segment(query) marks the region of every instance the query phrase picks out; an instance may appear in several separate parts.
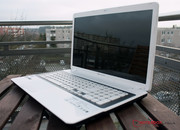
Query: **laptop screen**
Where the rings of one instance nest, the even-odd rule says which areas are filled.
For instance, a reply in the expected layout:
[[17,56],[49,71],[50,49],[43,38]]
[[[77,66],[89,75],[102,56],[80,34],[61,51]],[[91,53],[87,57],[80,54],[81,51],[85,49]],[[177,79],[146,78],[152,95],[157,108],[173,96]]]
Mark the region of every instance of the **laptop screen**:
[[74,35],[73,58],[73,66],[75,66],[95,71],[115,76],[142,83],[146,83],[147,69],[149,50],[150,38],[151,34],[152,14],[152,10],[145,10],[143,11],[139,11],[119,13],[99,15],[92,16],[80,17],[74,19]]

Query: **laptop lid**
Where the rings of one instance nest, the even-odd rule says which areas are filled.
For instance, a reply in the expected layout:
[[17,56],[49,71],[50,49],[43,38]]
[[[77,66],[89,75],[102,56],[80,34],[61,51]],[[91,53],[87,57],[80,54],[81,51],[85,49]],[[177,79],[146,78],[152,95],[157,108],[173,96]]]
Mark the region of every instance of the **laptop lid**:
[[71,68],[72,72],[88,77],[95,80],[98,79],[100,82],[108,84],[113,84],[116,86],[120,84],[128,85],[130,87],[140,89],[147,91],[151,90],[155,53],[155,49],[157,32],[158,10],[158,3],[147,3],[149,4],[144,4],[122,7],[99,10],[74,14],[73,25],[72,53],[71,58]]

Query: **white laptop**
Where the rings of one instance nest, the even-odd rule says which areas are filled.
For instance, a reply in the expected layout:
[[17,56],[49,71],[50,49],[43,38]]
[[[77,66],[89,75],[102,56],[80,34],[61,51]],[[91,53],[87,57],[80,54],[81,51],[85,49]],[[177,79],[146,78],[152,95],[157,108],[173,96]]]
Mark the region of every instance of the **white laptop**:
[[158,3],[149,3],[145,4],[105,9],[74,14],[71,59],[71,69],[27,76],[11,79],[16,84],[41,104],[63,121],[68,124],[73,124],[78,123],[95,116],[112,110],[127,103],[135,101],[142,98],[147,95],[147,92],[151,90],[153,74],[157,31],[158,11]]

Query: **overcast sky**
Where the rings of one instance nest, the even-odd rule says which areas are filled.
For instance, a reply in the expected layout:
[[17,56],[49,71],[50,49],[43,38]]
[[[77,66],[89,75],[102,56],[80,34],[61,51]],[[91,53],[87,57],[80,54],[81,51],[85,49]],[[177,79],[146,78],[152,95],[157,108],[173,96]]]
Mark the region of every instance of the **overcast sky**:
[[72,18],[73,14],[78,12],[87,11],[98,9],[115,7],[134,4],[150,2],[154,1],[159,3],[160,6],[159,11],[161,13],[165,13],[169,12],[180,11],[180,0],[0,0],[0,21],[15,20],[21,20],[25,21],[34,20],[72,20]]

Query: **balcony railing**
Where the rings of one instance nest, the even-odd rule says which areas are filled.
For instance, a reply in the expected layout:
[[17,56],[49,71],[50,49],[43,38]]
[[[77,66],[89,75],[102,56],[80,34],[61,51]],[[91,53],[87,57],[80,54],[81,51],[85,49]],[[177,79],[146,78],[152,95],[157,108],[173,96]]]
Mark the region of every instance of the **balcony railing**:
[[[0,42],[0,79],[1,79],[10,74],[29,74],[53,71],[64,69],[68,69],[70,64],[70,49],[71,41],[44,41],[40,40],[42,41],[20,41],[4,42]],[[59,26],[72,26],[72,21],[16,21],[12,22],[0,22],[0,27],[13,27],[18,28],[26,26],[31,26],[28,28],[35,28],[34,26],[44,25]],[[55,45],[63,45],[65,44],[69,44],[69,47],[63,48],[47,47],[48,44],[48,46]]]
[[[53,71],[64,69],[68,69],[70,66],[70,48],[67,47],[63,48],[52,48],[54,47],[49,48],[45,47],[48,45],[71,44],[71,41],[14,41],[12,42],[0,42],[0,79],[1,79],[10,74],[29,74]],[[165,55],[161,55],[160,56],[158,52],[155,59],[155,65],[152,88],[151,94],[155,96],[156,98],[167,106],[173,111],[180,116],[180,59],[172,57],[168,57]],[[15,21],[13,22],[0,22],[0,26],[20,26],[49,25],[60,25],[67,26],[72,25],[72,21]],[[172,53],[176,55],[180,55],[180,48],[176,48],[160,45],[156,46],[157,51],[163,54]],[[174,13],[175,14],[159,15],[159,21],[165,21],[180,20],[180,14]]]
[[32,55],[49,54],[59,54],[70,53],[70,48],[43,48],[45,49],[41,48],[30,48],[26,49],[16,48],[15,50],[10,49],[10,46],[14,46],[27,45],[33,46],[34,45],[45,45],[50,44],[48,45],[57,44],[71,44],[71,41],[48,41],[32,42],[24,42],[18,41],[20,42],[0,42],[0,46],[2,47],[2,51],[0,51],[0,56],[5,56],[22,55]]

